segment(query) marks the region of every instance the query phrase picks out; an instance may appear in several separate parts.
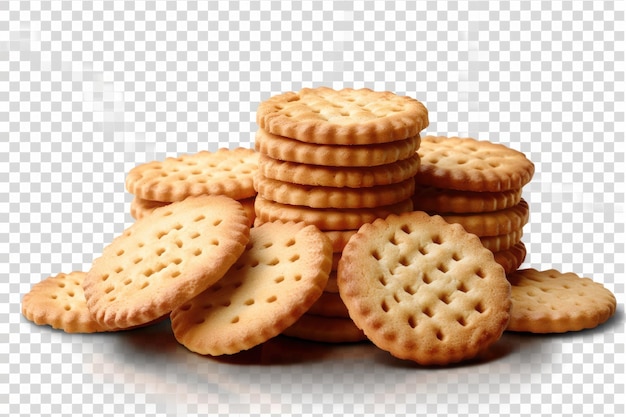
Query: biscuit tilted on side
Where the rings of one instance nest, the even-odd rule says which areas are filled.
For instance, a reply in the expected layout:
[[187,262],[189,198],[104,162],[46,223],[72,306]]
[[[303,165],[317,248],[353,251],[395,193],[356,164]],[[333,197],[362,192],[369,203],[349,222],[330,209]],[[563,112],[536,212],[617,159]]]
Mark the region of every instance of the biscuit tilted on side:
[[421,364],[447,364],[472,358],[500,338],[508,323],[510,304],[510,286],[501,267],[494,260],[493,254],[481,244],[478,237],[468,233],[459,225],[448,224],[439,216],[430,216],[424,212],[417,211],[398,215],[392,215],[365,225],[352,237],[344,249],[337,272],[339,290],[351,317],[373,343],[399,358],[412,360]]
[[415,136],[428,125],[428,112],[422,103],[411,97],[397,95],[391,92],[378,92],[366,88],[358,89],[347,88],[336,90],[326,87],[304,88],[298,92],[288,92],[271,97],[260,104],[257,110],[256,121],[260,128],[270,133],[311,143],[353,145],[391,142]]
[[67,274],[61,273],[49,277],[34,285],[31,289],[22,299],[22,314],[29,320],[39,325],[48,325],[56,329],[60,329],[68,333],[87,333],[100,332],[110,330],[105,326],[100,325],[91,315],[88,309],[82,286],[86,273],[81,271],[75,271]]
[[227,196],[205,196],[188,198],[154,210],[151,215],[138,220],[104,248],[102,255],[94,261],[83,283],[87,306],[96,320],[102,325],[109,328],[126,328],[144,324],[163,316],[204,290],[223,276],[244,250],[249,238],[249,220],[241,204]]
[[507,276],[511,284],[511,296],[512,300],[511,317],[507,330],[536,333],[559,333],[595,327],[605,322],[616,312],[616,299],[613,293],[601,284],[588,278],[580,277],[573,273],[563,273],[553,269],[541,271],[532,268],[516,270]]
[[263,224],[251,229],[249,242],[245,251],[224,277],[205,291],[182,305],[171,313],[172,329],[177,340],[194,353],[214,355],[233,354],[256,346],[279,334],[298,320],[321,295],[327,282],[332,264],[332,245],[326,236],[314,226],[298,223],[277,221]]

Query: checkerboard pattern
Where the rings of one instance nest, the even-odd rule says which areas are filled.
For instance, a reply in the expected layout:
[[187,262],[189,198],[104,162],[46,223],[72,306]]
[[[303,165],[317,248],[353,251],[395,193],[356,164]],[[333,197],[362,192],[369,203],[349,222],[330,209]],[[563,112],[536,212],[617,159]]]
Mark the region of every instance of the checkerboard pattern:
[[[624,324],[625,278],[625,44],[623,27],[625,1],[506,2],[368,1],[79,1],[35,2],[6,0],[0,2],[0,227],[0,414],[15,416],[55,416],[320,415],[494,415],[571,416],[624,415],[626,333]],[[524,191],[532,213],[524,237],[529,252],[524,266],[577,272],[603,283],[616,294],[619,307],[615,318],[595,330],[543,337],[507,333],[485,360],[439,370],[410,366],[368,345],[328,346],[278,339],[237,358],[211,359],[188,353],[176,343],[166,323],[121,334],[69,335],[30,323],[20,315],[21,297],[37,282],[53,273],[85,270],[104,247],[131,222],[124,175],[137,163],[200,150],[253,145],[256,105],[273,94],[318,85],[366,87],[413,96],[429,107],[431,123],[426,133],[468,136],[503,143],[524,152],[536,165],[536,176]]]

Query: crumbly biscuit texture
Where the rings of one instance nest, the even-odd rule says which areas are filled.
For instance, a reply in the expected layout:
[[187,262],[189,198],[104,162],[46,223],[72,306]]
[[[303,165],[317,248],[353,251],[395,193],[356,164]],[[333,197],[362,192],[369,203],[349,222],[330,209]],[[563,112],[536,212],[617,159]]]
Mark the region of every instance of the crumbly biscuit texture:
[[221,278],[244,250],[249,238],[249,220],[240,203],[228,197],[206,195],[187,199],[154,210],[151,215],[138,220],[110,243],[93,263],[83,283],[88,308],[98,323],[108,328],[126,328],[144,324],[163,316],[193,297]]
[[305,142],[321,144],[346,144],[351,145],[367,143],[382,143],[395,141],[416,135],[428,125],[428,113],[426,107],[419,101],[411,97],[398,95],[391,92],[380,92],[367,89],[354,89],[348,88],[336,90],[326,87],[305,88],[297,92],[288,92],[271,97],[260,104],[257,109],[256,120],[259,127],[273,134],[292,138]]
[[197,196],[206,194],[215,195],[224,195],[239,200],[254,196],[253,176],[258,167],[258,155],[254,150],[240,147],[235,149],[222,148],[214,152],[206,151],[201,151],[195,154],[182,155],[176,158],[170,157],[160,161],[155,161],[139,165],[130,170],[126,179],[126,187],[129,192],[142,199],[165,202],[181,201],[190,196]]
[[507,276],[512,286],[511,293],[512,302],[511,317],[507,330],[537,333],[558,333],[593,328],[605,322],[616,312],[616,299],[613,293],[601,284],[589,278],[581,277],[573,273],[563,273],[554,269],[541,271],[532,268],[518,270]]
[[22,314],[29,320],[38,325],[48,325],[56,329],[60,329],[68,333],[87,333],[100,332],[110,330],[105,326],[103,326],[94,319],[88,309],[82,286],[86,273],[81,271],[75,271],[70,273],[61,273],[47,278],[34,285],[28,293],[22,298]]
[[421,144],[418,152],[421,158],[421,167],[415,179],[421,184],[442,188],[481,192],[497,192],[515,189],[520,189],[530,181],[534,174],[535,170],[534,164],[522,153],[501,144],[469,138],[434,136],[427,136],[422,138]]
[[215,355],[230,354],[249,349],[279,334],[294,323],[321,295],[326,284],[332,263],[332,248],[330,242],[316,227],[299,223],[272,222],[253,228],[246,251],[222,279],[205,291],[173,311],[171,315],[172,326],[176,339],[189,349],[197,353]]
[[376,166],[350,167],[338,167],[298,163],[277,160],[262,154],[259,159],[259,172],[266,178],[297,184],[315,186],[361,188],[399,183],[415,176],[419,168],[419,155],[416,153],[411,157],[388,164]]
[[459,225],[451,225],[438,216],[430,216],[424,212],[417,211],[400,215],[392,215],[365,225],[350,240],[344,250],[338,271],[339,290],[353,320],[377,346],[399,358],[412,360],[421,364],[445,364],[461,361],[475,356],[499,339],[509,320],[510,298],[510,286],[500,265],[495,262],[492,253],[484,248],[476,236],[468,233]]
[[255,150],[277,160],[288,161],[298,163],[331,167],[363,167],[389,164],[412,157],[419,147],[421,137],[417,135],[393,142],[380,144],[344,145],[329,145],[306,143],[290,138],[269,133],[262,129],[258,129],[255,136]]

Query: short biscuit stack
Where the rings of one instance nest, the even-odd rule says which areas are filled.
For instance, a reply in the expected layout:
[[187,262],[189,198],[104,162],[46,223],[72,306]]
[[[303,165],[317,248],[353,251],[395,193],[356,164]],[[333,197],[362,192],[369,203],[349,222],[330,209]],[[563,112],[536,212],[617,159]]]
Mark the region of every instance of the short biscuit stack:
[[239,147],[235,149],[221,148],[214,152],[207,151],[167,158],[162,161],[154,161],[138,165],[130,170],[126,178],[126,189],[135,196],[131,203],[130,212],[135,219],[139,219],[150,213],[155,209],[184,199],[191,196],[212,195],[224,195],[239,201],[244,207],[252,225],[254,218],[254,200],[256,193],[253,184],[253,176],[257,169],[258,155],[254,150]]
[[316,226],[326,234],[333,244],[334,260],[330,278],[323,294],[301,319],[284,333],[293,336],[320,341],[335,342],[363,340],[365,336],[353,323],[339,294],[336,278],[337,266],[343,249],[349,239],[364,224],[379,218],[411,211],[415,184],[414,178],[419,169],[420,159],[417,152],[420,142],[419,134],[428,124],[427,109],[416,99],[387,92],[377,92],[367,89],[348,89],[337,90],[321,87],[276,95],[260,104],[257,113],[257,123],[260,128],[256,133],[255,146],[260,155],[255,187],[258,194],[255,203],[256,226],[276,220],[303,222]]
[[500,144],[468,138],[427,136],[422,139],[421,147],[418,152],[421,158],[420,169],[416,176],[416,190],[413,197],[414,209],[440,215],[448,222],[461,224],[467,231],[478,236],[485,247],[492,251],[497,262],[503,266],[507,274],[517,270],[526,257],[526,248],[521,240],[523,227],[529,220],[529,206],[522,196],[522,187],[528,183],[534,174],[534,164],[522,153]]

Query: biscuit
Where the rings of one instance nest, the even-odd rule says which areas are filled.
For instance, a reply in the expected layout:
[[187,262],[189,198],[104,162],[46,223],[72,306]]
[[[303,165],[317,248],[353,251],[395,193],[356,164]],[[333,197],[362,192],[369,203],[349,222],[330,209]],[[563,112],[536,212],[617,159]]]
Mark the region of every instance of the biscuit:
[[130,213],[133,218],[137,220],[145,216],[150,214],[154,209],[165,206],[171,203],[167,202],[163,202],[143,199],[136,196],[134,196],[130,204]]
[[181,201],[187,197],[207,194],[216,195],[223,195],[239,200],[254,196],[253,176],[258,168],[258,155],[254,150],[243,148],[230,149],[222,148],[215,152],[201,151],[195,154],[183,155],[176,158],[170,157],[162,161],[154,161],[139,165],[130,170],[125,181],[127,190],[141,199],[154,201],[169,202]]
[[519,270],[507,276],[511,284],[511,296],[512,302],[511,317],[507,330],[513,331],[537,333],[560,333],[585,329],[593,328],[605,322],[616,312],[616,299],[613,293],[601,284],[589,278],[581,277],[573,273],[563,273],[553,269],[542,271],[531,268]]
[[453,190],[421,185],[416,185],[416,190],[413,197],[414,209],[423,211],[439,213],[477,213],[498,211],[512,207],[516,205],[520,202],[522,195],[522,189],[515,189],[499,192],[482,192]]
[[326,209],[312,208],[304,206],[296,206],[279,203],[257,196],[255,203],[255,211],[258,224],[279,220],[300,222],[301,221],[317,226],[322,231],[328,230],[337,231],[358,229],[362,224],[374,221],[376,218],[385,217],[390,214],[411,211],[412,207],[412,203],[411,198],[393,205],[370,208],[350,209]]
[[370,208],[395,204],[410,199],[414,192],[415,183],[414,179],[410,178],[399,183],[361,188],[314,186],[297,184],[266,178],[261,175],[255,175],[255,188],[260,196],[268,200],[284,204],[304,206],[312,208],[330,208],[347,209]]
[[424,212],[416,211],[399,215],[392,215],[365,225],[352,237],[344,249],[337,274],[340,293],[352,319],[374,344],[399,358],[412,360],[421,364],[446,364],[472,358],[499,339],[509,320],[510,298],[510,286],[500,265],[495,262],[492,252],[483,247],[478,237],[465,231],[460,225],[449,224],[439,216],[430,216]]
[[333,246],[333,252],[338,253],[342,252],[345,246],[349,240],[359,229],[357,228],[350,230],[325,230],[324,233],[330,240]]
[[435,213],[430,214],[440,214],[447,222],[460,224],[469,232],[475,234],[480,237],[504,235],[522,229],[527,223],[529,219],[529,204],[523,198],[516,206],[495,212],[459,214]]
[[495,261],[503,267],[505,272],[507,275],[517,270],[525,260],[527,254],[527,250],[525,245],[523,241],[519,241],[511,247],[507,249],[499,251],[493,252],[494,257]]
[[304,88],[298,92],[288,92],[274,96],[260,103],[257,109],[256,118],[258,126],[270,133],[295,139],[304,142],[320,144],[339,144],[354,145],[368,143],[385,143],[404,139],[415,135],[428,126],[428,111],[422,103],[411,97],[397,95],[391,92],[379,92],[364,88],[360,89],[345,88],[340,90],[334,90],[326,87]]
[[[137,220],[151,213],[154,209],[168,205],[171,203],[146,200],[141,199],[135,196],[131,202],[130,209],[130,213],[133,218]],[[242,200],[238,200],[242,205],[249,219],[249,226],[253,225],[255,218],[254,203],[256,195]]]
[[351,319],[338,317],[328,317],[318,316],[308,313],[302,316],[291,326],[284,330],[282,334],[286,336],[305,340],[328,343],[349,343],[365,341],[368,339],[360,328],[358,328]]
[[523,230],[519,229],[506,234],[494,236],[488,236],[480,237],[481,242],[483,246],[493,252],[503,251],[509,249],[520,241],[523,235]]
[[381,144],[347,145],[321,145],[301,142],[297,140],[281,136],[271,134],[259,128],[255,136],[255,148],[258,152],[266,155],[276,160],[287,161],[297,163],[330,167],[370,167],[390,164],[413,157],[420,144],[420,136],[416,135],[406,139],[389,143]]
[[522,153],[501,144],[469,138],[428,136],[423,138],[418,152],[421,158],[421,165],[415,180],[420,184],[428,185],[441,188],[480,192],[497,192],[521,188],[530,181],[535,171],[534,164]]
[[87,307],[82,286],[86,273],[81,271],[75,271],[68,274],[62,273],[49,277],[34,285],[28,293],[22,298],[22,314],[29,320],[38,325],[48,325],[55,329],[60,329],[68,333],[87,333],[100,332],[110,330],[105,326],[100,325],[91,315]]
[[235,353],[249,349],[279,334],[294,323],[320,296],[326,284],[332,263],[332,248],[327,238],[314,226],[297,223],[272,222],[251,229],[249,242],[245,252],[222,279],[202,293],[171,312],[172,329],[177,340],[191,351],[202,354],[218,355]]
[[147,323],[166,314],[196,295],[221,278],[244,250],[249,238],[249,221],[241,204],[229,197],[205,195],[186,199],[154,210],[152,214],[137,221],[105,247],[100,257],[95,260],[85,278],[83,285],[87,306],[97,322],[108,328],[128,328]]
[[331,270],[326,287],[324,288],[324,292],[331,293],[339,293],[339,290],[337,282],[337,273],[336,268],[335,270]]
[[259,158],[259,173],[266,178],[297,184],[315,186],[360,188],[399,183],[415,176],[419,168],[419,155],[415,152],[412,157],[388,164],[376,166],[352,167],[332,167],[317,165],[297,163],[277,160],[261,154]]

